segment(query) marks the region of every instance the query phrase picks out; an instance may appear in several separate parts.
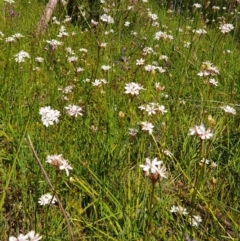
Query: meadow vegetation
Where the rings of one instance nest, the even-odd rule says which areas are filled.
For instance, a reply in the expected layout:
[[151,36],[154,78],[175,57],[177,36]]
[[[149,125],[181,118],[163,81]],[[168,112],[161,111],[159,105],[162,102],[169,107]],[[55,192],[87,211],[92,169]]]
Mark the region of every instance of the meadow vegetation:
[[221,1],[185,1],[185,4],[165,1],[138,0],[128,1],[101,0],[95,9],[89,7],[89,2],[85,0],[79,2],[73,16],[67,16],[67,1],[60,2],[49,25],[41,36],[35,38],[32,34],[46,2],[37,0],[6,0],[0,4],[1,11],[0,20],[0,99],[0,240],[19,241],[47,241],[70,240],[161,241],[240,240],[240,219],[240,146],[239,107],[240,97],[239,26],[240,8],[238,2],[225,4]]

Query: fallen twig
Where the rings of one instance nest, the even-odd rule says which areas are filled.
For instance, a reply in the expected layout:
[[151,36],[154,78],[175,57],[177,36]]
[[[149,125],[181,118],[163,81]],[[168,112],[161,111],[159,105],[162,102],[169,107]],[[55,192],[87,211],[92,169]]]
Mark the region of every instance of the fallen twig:
[[[30,137],[28,134],[28,140],[34,156],[36,159],[44,176],[46,180],[53,192],[55,191],[53,186],[47,173],[42,165],[40,160],[36,152]],[[68,228],[70,233],[71,239],[71,241],[74,241],[73,235],[70,223],[68,218],[67,215],[66,211],[65,211],[61,202],[57,194],[55,194],[57,201],[62,212],[67,223]]]

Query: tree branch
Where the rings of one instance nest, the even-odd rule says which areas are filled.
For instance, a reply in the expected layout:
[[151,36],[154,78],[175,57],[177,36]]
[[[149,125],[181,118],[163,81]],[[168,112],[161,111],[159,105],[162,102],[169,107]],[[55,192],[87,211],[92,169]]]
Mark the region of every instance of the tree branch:
[[36,28],[33,33],[35,37],[39,36],[47,27],[53,13],[58,2],[58,0],[49,0],[49,1],[46,6],[44,10],[43,14],[38,23]]

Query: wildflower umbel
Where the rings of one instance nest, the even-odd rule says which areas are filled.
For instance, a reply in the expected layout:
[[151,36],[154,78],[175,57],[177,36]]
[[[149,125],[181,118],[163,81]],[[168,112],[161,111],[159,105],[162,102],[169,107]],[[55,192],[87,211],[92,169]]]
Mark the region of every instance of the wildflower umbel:
[[222,25],[218,28],[220,29],[222,33],[227,33],[234,29],[234,26],[231,24],[220,24]]
[[166,171],[166,170],[165,166],[162,166],[163,161],[158,160],[158,158],[154,158],[151,162],[151,160],[150,158],[146,158],[146,163],[140,166],[143,170],[144,171],[144,175],[149,177],[152,181],[156,181],[160,178],[167,178]]
[[140,110],[145,111],[148,115],[152,116],[150,115],[153,115],[157,113],[161,113],[163,116],[166,112],[167,114],[167,111],[163,105],[159,105],[158,103],[152,102],[151,103],[144,105],[142,105],[138,107]]
[[173,40],[173,36],[172,35],[168,35],[166,32],[158,31],[160,32],[156,32],[154,36],[154,40],[164,39],[165,40]]
[[207,129],[205,127],[202,123],[202,125],[193,127],[194,128],[190,128],[189,133],[189,135],[197,135],[200,139],[204,140],[207,139],[211,139],[213,136],[213,132],[212,134],[210,129],[205,130]]
[[141,58],[136,60],[136,65],[141,66],[144,64],[145,60]]
[[198,74],[198,76],[203,77],[213,76],[217,74],[219,74],[219,69],[210,62],[208,61],[206,61],[202,63],[201,70]]
[[152,123],[148,122],[141,122],[142,130],[144,131],[148,131],[149,134],[152,134],[154,126]]
[[35,230],[34,232],[33,230],[29,232],[25,235],[23,234],[19,234],[19,236],[18,237],[14,237],[14,236],[9,237],[9,241],[38,241],[42,239],[42,235],[41,237],[40,234],[35,234]]
[[225,113],[226,113],[234,115],[236,115],[236,110],[233,108],[227,105],[228,106],[225,106],[219,107],[225,111]]
[[196,4],[193,4],[193,7],[197,9],[202,7],[202,5],[198,3],[194,3]]
[[129,128],[128,131],[130,132],[128,132],[130,136],[136,136],[138,132],[138,130],[134,128]]
[[133,82],[129,83],[127,83],[124,88],[125,88],[125,93],[128,94],[133,95],[131,96],[138,95],[139,95],[139,91],[141,90],[145,90],[144,89],[140,84]]
[[202,219],[201,216],[197,215],[193,215],[192,217],[189,217],[189,222],[191,226],[193,226],[198,227],[200,223],[201,221],[202,223]]
[[55,121],[55,123],[58,123],[59,122],[60,112],[57,110],[52,109],[50,106],[45,106],[47,107],[41,107],[39,111],[39,113],[41,116],[41,120],[46,127],[50,126],[48,125],[53,125]]
[[4,2],[11,4],[16,2],[13,0],[4,0]]
[[114,23],[114,19],[110,16],[106,14],[104,14],[100,16],[100,19],[101,21],[109,24],[113,24]]
[[53,39],[51,40],[46,40],[47,44],[48,43],[52,50],[55,50],[57,46],[63,45],[61,44],[63,43],[57,40]]
[[37,241],[42,239],[42,236],[38,235],[40,234],[35,234],[35,231],[32,231],[28,232],[29,241]]
[[30,58],[30,56],[27,52],[23,51],[18,52],[20,53],[15,54],[15,60],[18,64],[19,63],[25,62],[25,58]]
[[83,115],[82,111],[83,111],[82,107],[74,105],[69,105],[65,107],[64,107],[66,111],[67,114],[74,117],[82,116]]
[[57,199],[50,194],[51,193],[47,193],[43,195],[38,199],[38,203],[43,206],[45,205],[54,204],[57,202]]
[[183,207],[179,205],[180,206],[177,206],[173,205],[170,210],[171,213],[176,213],[177,215],[177,213],[181,215],[185,215],[184,216],[188,215],[188,213],[186,209],[186,208]]
[[68,164],[68,161],[63,158],[62,154],[58,155],[48,155],[46,159],[46,162],[56,167],[57,170],[64,170],[66,171],[66,175],[69,176],[69,170],[70,170],[74,169]]

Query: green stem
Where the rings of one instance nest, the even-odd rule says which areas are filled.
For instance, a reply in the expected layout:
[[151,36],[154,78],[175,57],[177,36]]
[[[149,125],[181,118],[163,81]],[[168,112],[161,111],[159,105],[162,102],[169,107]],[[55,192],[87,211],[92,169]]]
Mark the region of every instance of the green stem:
[[[148,225],[148,233],[151,234],[153,228],[152,221],[152,208],[153,204],[154,194],[155,185],[156,181],[152,181],[152,188],[149,201],[149,210]],[[149,239],[151,235],[148,235],[148,239]]]
[[52,198],[49,203],[47,207],[46,213],[44,221],[45,225],[44,229],[46,230],[46,238],[48,241],[48,216],[50,207],[55,196],[58,184],[58,178],[59,170],[56,170],[55,182],[54,183],[53,187],[54,187],[53,191]]
[[[197,166],[196,169],[197,167],[196,177],[194,183],[192,198],[191,203],[192,204],[191,207],[191,216],[192,214],[192,213],[197,204],[197,194],[200,188],[202,176],[204,175],[204,167],[199,170]],[[203,152],[203,141],[204,140],[200,139],[200,147],[199,156],[199,160],[201,160]],[[197,164],[198,166],[198,163]]]

